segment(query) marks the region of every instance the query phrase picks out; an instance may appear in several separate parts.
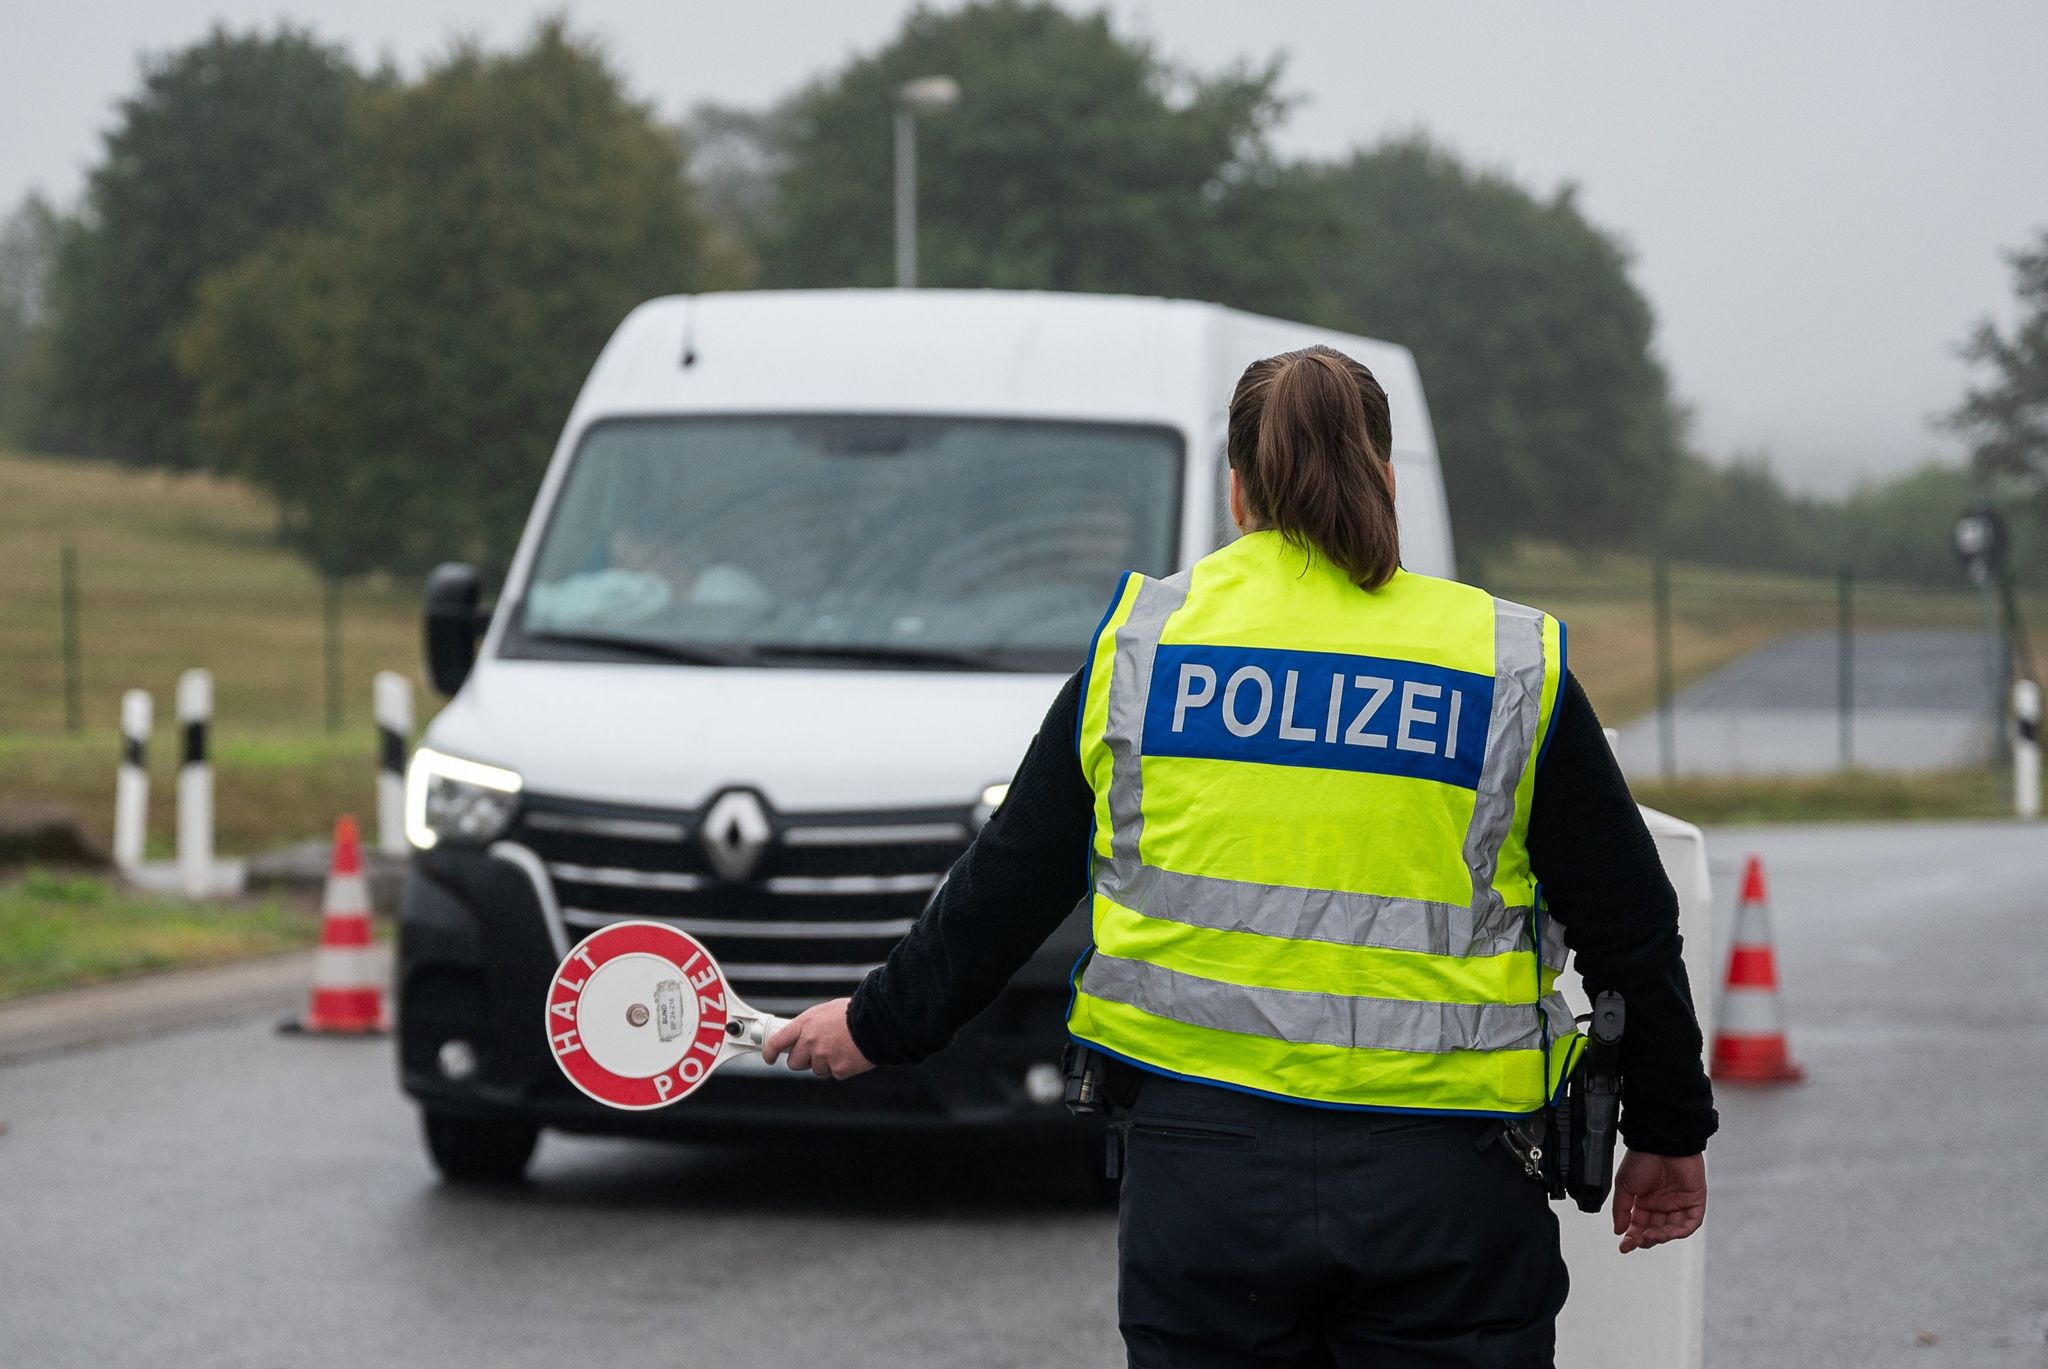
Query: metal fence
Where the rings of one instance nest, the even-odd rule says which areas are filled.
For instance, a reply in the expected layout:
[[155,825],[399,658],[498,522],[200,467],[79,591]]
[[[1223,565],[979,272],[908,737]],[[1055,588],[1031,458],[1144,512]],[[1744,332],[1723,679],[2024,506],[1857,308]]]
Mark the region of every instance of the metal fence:
[[1916,771],[1987,765],[1998,759],[2014,662],[1993,597],[1966,587],[1945,590],[1859,581],[1845,571],[1830,580],[1640,562],[1619,573],[1611,562],[1580,570],[1559,558],[1536,566],[1511,566],[1489,580],[1489,589],[1552,611],[1567,623],[1570,662],[1604,720],[1620,729],[1617,753],[1632,776],[1812,774],[1849,769]]
[[421,651],[418,588],[377,577],[342,583],[307,572],[248,583],[140,573],[124,559],[66,545],[45,565],[12,566],[0,594],[0,735],[113,730],[121,693],[128,688],[146,688],[166,706],[178,674],[196,665],[214,672],[221,717],[264,731],[334,732],[367,724],[371,711],[370,680],[381,669],[418,677]]
[[[1970,588],[1933,589],[1721,570],[1608,557],[1584,563],[1547,551],[1484,576],[1489,589],[1545,609],[1568,623],[1570,663],[1604,719],[1621,730],[1619,752],[1632,774],[1816,773],[1833,768],[1940,769],[1991,762],[2003,731],[2011,656],[1991,598]],[[380,669],[419,679],[420,643],[417,586],[381,578],[339,584],[302,571],[247,585],[208,577],[148,575],[117,559],[66,545],[43,566],[14,570],[0,590],[0,665],[12,687],[0,692],[0,735],[113,730],[121,691],[140,686],[166,700],[179,672],[200,665],[213,671],[221,720],[237,729],[313,733],[357,728],[370,722],[370,679]]]

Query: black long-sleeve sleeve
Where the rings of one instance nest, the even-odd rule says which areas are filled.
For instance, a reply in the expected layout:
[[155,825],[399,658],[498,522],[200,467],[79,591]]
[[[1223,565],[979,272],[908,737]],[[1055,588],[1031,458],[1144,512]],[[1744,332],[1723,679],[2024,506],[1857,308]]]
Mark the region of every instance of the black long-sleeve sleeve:
[[850,1031],[864,1055],[878,1064],[913,1062],[941,1049],[966,1022],[984,1008],[1086,894],[1094,799],[1081,769],[1076,746],[1080,682],[1077,674],[1062,687],[995,814],[949,873],[932,902],[879,969],[868,975],[854,996],[849,1015]]
[[[1532,864],[1590,991],[1619,990],[1627,1000],[1622,1131],[1631,1148],[1676,1156],[1700,1151],[1716,1124],[1678,933],[1676,898],[1590,704],[1574,678],[1567,676],[1564,699],[1536,780],[1528,839]],[[997,813],[954,867],[924,915],[854,995],[848,1022],[857,1046],[876,1064],[915,1062],[936,1051],[987,1004],[1085,895],[1094,801],[1076,755],[1079,676],[1067,680],[1030,746]]]
[[1530,859],[1551,915],[1559,921],[1589,995],[1612,989],[1621,993],[1627,1006],[1621,1054],[1623,1081],[1622,1136],[1632,1149],[1667,1155],[1698,1154],[1718,1124],[1703,1063],[1701,1034],[1683,961],[1676,895],[1589,700],[1574,677],[1567,675],[1564,699],[1536,778],[1527,837]]

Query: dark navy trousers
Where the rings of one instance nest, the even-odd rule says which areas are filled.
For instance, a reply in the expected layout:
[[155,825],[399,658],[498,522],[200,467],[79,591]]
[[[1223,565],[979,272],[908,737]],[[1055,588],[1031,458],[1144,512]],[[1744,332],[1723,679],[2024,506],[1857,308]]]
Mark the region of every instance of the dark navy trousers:
[[1482,1119],[1334,1110],[1289,1103],[1145,1073],[1128,1110],[1119,1235],[1119,1318],[1131,1365],[1140,1369],[1307,1366],[1317,1369],[1546,1369],[1553,1365],[1555,1320],[1568,1289],[1555,1218],[1544,1191],[1502,1144],[1478,1144],[1497,1124]]

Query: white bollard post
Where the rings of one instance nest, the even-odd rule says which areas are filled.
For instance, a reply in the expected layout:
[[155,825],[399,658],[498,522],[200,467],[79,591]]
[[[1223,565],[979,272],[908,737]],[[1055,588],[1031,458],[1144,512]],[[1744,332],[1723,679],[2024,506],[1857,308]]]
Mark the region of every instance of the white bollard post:
[[2014,718],[2014,777],[2016,814],[2023,819],[2038,819],[2041,809],[2041,761],[2039,737],[2042,698],[2040,686],[2032,679],[2021,679],[2014,682],[2012,693],[2012,706]]
[[414,719],[412,685],[409,679],[393,671],[378,672],[373,681],[373,711],[379,738],[379,756],[377,782],[378,849],[387,856],[404,856],[409,851],[403,821],[404,777]]
[[153,698],[147,691],[132,688],[123,694],[120,713],[123,748],[117,775],[113,854],[117,868],[131,871],[143,861],[146,839],[149,783],[146,765],[146,750],[153,724]]
[[191,898],[205,897],[212,889],[214,872],[213,776],[208,755],[208,737],[213,700],[212,680],[209,670],[194,669],[182,673],[177,686],[177,710],[181,731],[181,759],[177,784],[177,863],[184,892]]

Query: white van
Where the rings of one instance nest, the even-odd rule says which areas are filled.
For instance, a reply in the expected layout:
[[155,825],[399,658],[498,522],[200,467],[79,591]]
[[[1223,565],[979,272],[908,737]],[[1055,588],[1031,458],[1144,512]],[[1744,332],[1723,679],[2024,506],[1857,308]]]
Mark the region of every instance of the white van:
[[[1369,365],[1390,395],[1404,564],[1428,575],[1455,573],[1442,484],[1420,378],[1405,348],[1188,301],[1010,292],[825,291],[662,298],[632,312],[603,351],[572,411],[495,609],[483,611],[477,572],[445,565],[428,582],[430,672],[451,701],[429,726],[410,773],[408,825],[416,850],[401,905],[399,1063],[435,1163],[452,1180],[510,1179],[524,1170],[540,1128],[658,1137],[753,1136],[799,1129],[978,1127],[1077,1135],[1056,1088],[1069,974],[1089,935],[1077,912],[947,1051],[915,1069],[885,1068],[829,1088],[787,1071],[724,1069],[682,1105],[649,1113],[605,1110],[574,1089],[552,1063],[538,1011],[552,970],[576,939],[614,919],[667,918],[703,939],[753,1006],[783,1014],[850,991],[908,927],[993,806],[1064,677],[1077,668],[1120,572],[1182,569],[1230,535],[1223,454],[1227,397],[1250,360],[1323,341]],[[1564,1363],[1698,1365],[1703,1254],[1699,1239],[1622,1262],[1601,1218],[1561,1211],[1575,1292],[1560,1329]],[[1693,984],[1711,983],[1709,892],[1699,830],[1650,815],[1679,891]]]
[[429,581],[429,665],[451,701],[428,728],[412,769],[414,863],[402,902],[398,991],[403,1085],[423,1108],[430,1153],[450,1178],[516,1175],[541,1128],[668,1137],[823,1127],[970,1126],[1072,1128],[1055,1087],[1070,969],[1087,942],[1085,920],[1074,917],[952,1047],[930,1062],[822,1089],[786,1072],[724,1070],[686,1105],[644,1114],[603,1110],[569,1086],[545,1049],[538,1011],[551,970],[576,940],[613,919],[669,918],[708,943],[747,1002],[782,1015],[851,990],[909,926],[994,804],[1065,676],[1076,670],[1122,570],[1171,574],[1229,535],[1223,455],[1227,397],[1250,360],[1326,340],[1370,366],[1390,394],[1406,565],[1439,576],[1454,569],[1437,457],[1416,368],[1404,348],[1188,301],[990,291],[747,292],[653,300],[621,323],[577,398],[488,626],[474,570],[445,566]]

